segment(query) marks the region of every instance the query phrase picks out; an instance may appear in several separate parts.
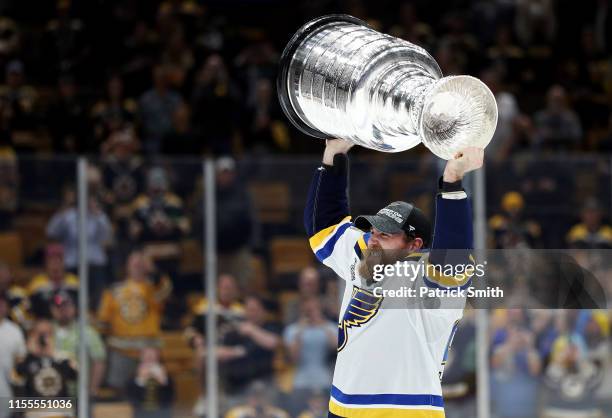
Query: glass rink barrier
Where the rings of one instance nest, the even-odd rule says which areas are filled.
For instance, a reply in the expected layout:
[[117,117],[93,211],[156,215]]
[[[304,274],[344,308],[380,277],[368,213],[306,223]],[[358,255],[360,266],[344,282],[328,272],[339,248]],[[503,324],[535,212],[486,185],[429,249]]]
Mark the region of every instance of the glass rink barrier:
[[[502,163],[495,163],[487,165],[487,214],[490,281],[511,283],[512,298],[521,304],[511,303],[507,309],[491,308],[488,326],[488,365],[491,417],[612,417],[612,359],[610,347],[610,321],[612,317],[612,287],[610,218],[612,203],[611,160],[603,157],[551,157],[541,156],[518,156]],[[588,298],[587,303],[573,303],[575,298]]]
[[[321,163],[320,156],[198,159],[145,159],[129,153],[84,159],[15,158],[2,160],[2,230],[0,234],[0,325],[3,366],[0,418],[19,412],[8,407],[8,400],[32,400],[25,416],[106,417],[326,417],[330,407],[337,412],[351,400],[331,386],[336,357],[373,315],[340,308],[346,285],[357,291],[355,302],[377,304],[367,293],[394,283],[350,282],[322,263],[338,243],[328,245],[337,229],[304,221],[309,189]],[[477,289],[495,286],[505,291],[505,297],[469,295],[460,321],[444,327],[440,366],[433,371],[437,380],[442,371],[442,398],[447,417],[612,417],[612,375],[610,343],[612,249],[610,158],[524,158],[519,156],[500,163],[488,161],[482,176],[468,176],[463,183],[472,200],[475,245],[472,263],[484,270],[469,282]],[[434,203],[444,163],[428,155],[387,155],[357,151],[351,156],[348,187],[351,221],[339,216],[336,222],[349,223],[361,214],[375,214],[392,201],[413,202],[429,220],[435,217]],[[408,305],[395,305],[391,295],[376,313],[383,316],[386,309],[406,309],[408,317],[420,309],[435,309],[427,295]],[[383,340],[372,344],[372,362],[377,362],[389,351]],[[52,409],[33,411],[34,400],[62,400]],[[408,366],[391,374],[395,378],[411,375]],[[442,281],[439,271],[427,276]],[[404,334],[416,327],[407,322]],[[351,251],[366,251],[359,243]]]
[[[88,160],[87,202],[91,205],[87,214],[88,222],[101,222],[104,216],[112,226],[112,236],[105,246],[109,259],[105,277],[89,276],[89,302],[93,309],[89,324],[101,337],[105,351],[103,380],[97,393],[89,393],[90,409],[95,416],[146,416],[175,417],[192,416],[194,406],[205,393],[205,385],[202,378],[204,370],[197,358],[206,354],[201,351],[204,329],[196,317],[206,307],[203,270],[203,165],[200,159],[148,159],[122,154],[112,154],[105,158]],[[90,236],[86,252],[91,255],[95,248]],[[94,358],[94,344],[88,343],[90,360]],[[96,374],[91,362],[90,379]]]

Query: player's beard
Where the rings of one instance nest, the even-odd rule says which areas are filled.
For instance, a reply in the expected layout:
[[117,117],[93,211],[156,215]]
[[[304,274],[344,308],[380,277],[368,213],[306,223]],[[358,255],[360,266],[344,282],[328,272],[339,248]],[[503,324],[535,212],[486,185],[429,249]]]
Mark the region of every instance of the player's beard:
[[374,282],[374,269],[376,265],[391,265],[404,258],[407,254],[407,250],[384,250],[379,247],[374,247],[372,248],[367,248],[363,253],[363,257],[357,267],[358,272],[361,277],[366,280],[366,285],[371,286]]

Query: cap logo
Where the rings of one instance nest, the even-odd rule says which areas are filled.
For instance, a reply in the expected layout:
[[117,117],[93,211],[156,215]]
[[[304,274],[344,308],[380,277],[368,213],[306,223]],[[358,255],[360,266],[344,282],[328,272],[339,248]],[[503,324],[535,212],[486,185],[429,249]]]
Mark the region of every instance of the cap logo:
[[415,227],[414,227],[411,225],[409,225],[409,232],[415,231]]
[[400,224],[404,222],[404,219],[401,214],[397,212],[387,208],[382,208],[378,213],[378,215],[385,215],[391,218]]

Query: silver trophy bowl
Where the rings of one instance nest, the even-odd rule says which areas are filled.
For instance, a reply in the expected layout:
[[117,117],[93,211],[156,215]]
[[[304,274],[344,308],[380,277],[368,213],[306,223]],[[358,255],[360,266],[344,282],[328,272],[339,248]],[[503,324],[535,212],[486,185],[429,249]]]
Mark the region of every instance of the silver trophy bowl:
[[291,122],[304,133],[319,138],[344,138],[364,147],[384,152],[399,152],[412,148],[421,142],[436,155],[444,159],[451,159],[461,150],[469,146],[484,148],[491,141],[497,122],[497,106],[493,93],[479,80],[467,75],[444,77],[436,61],[422,48],[409,42],[371,29],[365,22],[348,15],[328,15],[310,21],[295,33],[282,54],[277,86],[281,107]]

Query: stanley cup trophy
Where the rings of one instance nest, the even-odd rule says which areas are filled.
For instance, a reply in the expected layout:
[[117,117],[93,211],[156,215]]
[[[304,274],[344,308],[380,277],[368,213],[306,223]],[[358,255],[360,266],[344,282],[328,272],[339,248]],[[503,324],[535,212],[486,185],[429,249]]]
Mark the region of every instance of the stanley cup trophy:
[[497,106],[494,96],[484,83],[473,77],[464,75],[444,77],[436,61],[422,48],[404,40],[380,33],[368,27],[365,22],[348,15],[328,15],[314,20],[303,26],[292,38],[282,54],[277,87],[281,106],[292,123],[305,134],[321,138],[344,138],[364,147],[385,152],[399,152],[412,148],[421,142],[437,156],[447,160],[453,158],[459,150],[469,146],[484,148],[491,140],[497,124]]

